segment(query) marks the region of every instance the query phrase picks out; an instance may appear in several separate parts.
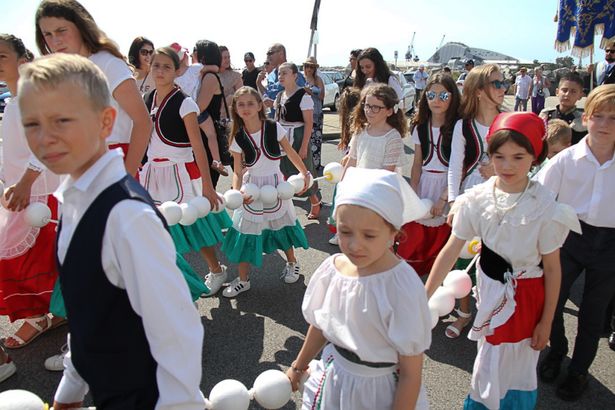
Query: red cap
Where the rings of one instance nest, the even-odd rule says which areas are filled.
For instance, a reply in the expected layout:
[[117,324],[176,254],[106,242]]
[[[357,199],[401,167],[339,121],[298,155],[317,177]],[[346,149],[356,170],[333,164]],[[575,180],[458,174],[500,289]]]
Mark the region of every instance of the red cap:
[[498,115],[490,126],[486,141],[489,142],[491,135],[496,132],[502,130],[510,130],[518,132],[527,138],[532,146],[534,151],[534,156],[537,158],[542,151],[546,132],[544,120],[535,114],[530,112],[505,112]]

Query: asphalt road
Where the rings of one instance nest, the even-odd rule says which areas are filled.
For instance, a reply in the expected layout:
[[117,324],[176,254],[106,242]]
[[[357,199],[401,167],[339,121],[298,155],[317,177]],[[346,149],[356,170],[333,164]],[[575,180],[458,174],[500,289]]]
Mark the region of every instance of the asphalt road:
[[[252,289],[232,301],[218,296],[197,301],[205,332],[203,352],[203,375],[201,387],[206,397],[217,382],[227,378],[240,379],[249,389],[257,375],[268,369],[286,370],[300,348],[307,326],[301,314],[301,301],[311,274],[328,255],[339,249],[327,243],[329,236],[326,224],[329,208],[324,208],[319,221],[307,221],[308,204],[297,200],[295,204],[299,218],[305,229],[311,248],[297,251],[302,277],[300,281],[289,286],[278,278],[285,262],[280,255],[265,256],[263,267],[252,272]],[[476,344],[464,337],[451,341],[444,336],[445,323],[440,322],[433,332],[432,346],[426,353],[423,378],[429,397],[432,409],[450,409],[461,408],[469,386]],[[63,327],[49,332],[29,346],[10,353],[18,367],[18,373],[0,385],[0,391],[19,388],[33,391],[49,403],[62,374],[48,372],[43,367],[43,359],[58,352],[65,339],[67,328]],[[608,348],[607,342],[604,337],[600,342],[598,354],[591,370],[590,388],[582,399],[575,403],[565,403],[554,396],[555,386],[539,384],[538,409],[615,409],[615,353]],[[577,306],[581,298],[578,283],[571,301],[567,306],[565,318],[568,337],[572,340],[576,331]],[[323,145],[323,163],[340,160],[340,155],[336,148],[337,140],[328,140]],[[198,254],[190,254],[188,259],[202,276],[206,275],[206,266]],[[325,132],[332,136],[337,126],[337,115],[326,113]],[[18,324],[9,324],[5,316],[0,321],[0,335],[4,337],[14,330]],[[296,395],[283,409],[300,409],[300,397]],[[322,189],[324,201],[331,201],[332,186],[324,183]],[[222,192],[230,187],[230,178],[222,178],[218,189]],[[236,266],[230,265],[230,279],[236,275]],[[121,372],[121,363],[117,363],[118,372]]]

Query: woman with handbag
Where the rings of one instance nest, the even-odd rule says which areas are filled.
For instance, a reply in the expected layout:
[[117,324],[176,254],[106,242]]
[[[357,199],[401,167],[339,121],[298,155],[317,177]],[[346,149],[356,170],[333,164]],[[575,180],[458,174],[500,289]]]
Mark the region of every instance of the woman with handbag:
[[[198,119],[210,166],[215,172],[211,174],[212,184],[216,187],[220,175],[229,176],[224,165],[231,165],[232,159],[228,149],[227,131],[227,122],[221,119],[221,108],[223,103],[226,107],[223,88],[218,73],[222,58],[218,45],[214,42],[206,40],[199,40],[195,47],[198,61],[204,66],[201,75],[200,89],[197,96],[197,102],[200,112]],[[227,107],[227,117],[229,117]]]

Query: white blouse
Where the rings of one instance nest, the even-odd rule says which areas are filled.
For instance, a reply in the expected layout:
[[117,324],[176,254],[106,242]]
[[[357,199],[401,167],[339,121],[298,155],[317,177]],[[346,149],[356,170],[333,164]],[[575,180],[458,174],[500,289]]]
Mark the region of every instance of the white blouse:
[[573,208],[567,205],[555,202],[548,190],[541,185],[532,181],[530,186],[518,204],[508,211],[504,211],[516,202],[521,194],[508,194],[493,187],[497,177],[492,177],[487,181],[470,189],[457,198],[451,210],[454,215],[452,234],[461,240],[471,240],[475,237],[479,236],[488,247],[512,265],[515,271],[534,268],[540,263],[543,255],[548,254],[560,248],[564,242],[570,230],[580,233],[580,225]]
[[398,363],[398,355],[412,356],[420,354],[430,347],[431,340],[431,321],[424,286],[415,271],[406,263],[401,261],[390,270],[364,277],[352,277],[341,274],[334,265],[335,258],[341,254],[336,254],[327,258],[312,276],[304,297],[302,309],[306,321],[320,330],[329,342],[355,352],[363,361]]
[[378,136],[371,136],[366,129],[359,133],[352,136],[349,154],[350,158],[355,159],[357,168],[380,169],[389,166],[402,167],[405,163],[404,146],[401,135],[397,130],[393,128],[384,135]]

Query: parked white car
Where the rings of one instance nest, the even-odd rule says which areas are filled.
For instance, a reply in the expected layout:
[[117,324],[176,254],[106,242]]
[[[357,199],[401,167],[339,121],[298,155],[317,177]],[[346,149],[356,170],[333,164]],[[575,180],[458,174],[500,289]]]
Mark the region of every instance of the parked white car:
[[323,104],[323,108],[329,107],[332,112],[337,111],[337,105],[340,95],[340,90],[338,84],[334,81],[325,73],[318,71],[318,75],[322,78],[324,84],[325,90],[325,96]]

